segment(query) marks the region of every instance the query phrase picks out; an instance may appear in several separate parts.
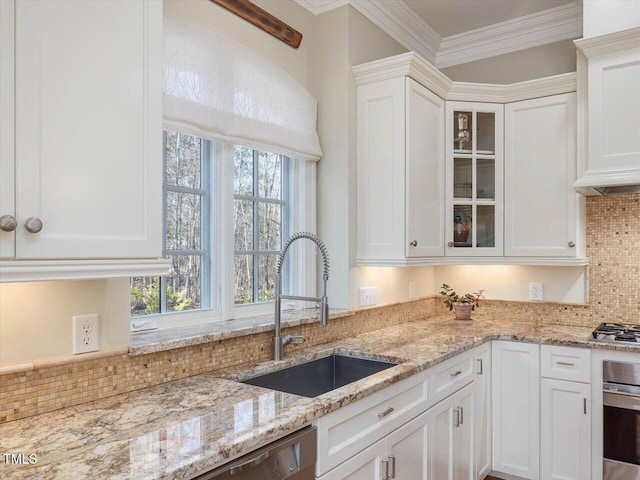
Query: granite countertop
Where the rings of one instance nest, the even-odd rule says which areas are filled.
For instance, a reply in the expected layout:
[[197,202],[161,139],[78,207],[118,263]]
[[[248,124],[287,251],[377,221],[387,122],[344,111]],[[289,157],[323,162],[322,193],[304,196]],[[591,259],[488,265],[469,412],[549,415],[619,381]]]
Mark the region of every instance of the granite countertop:
[[[487,341],[495,339],[640,352],[640,347],[603,344],[590,341],[591,328],[568,326],[550,326],[534,327],[520,323],[481,319],[468,326],[458,326],[447,316],[414,321],[363,334],[353,338],[300,350],[293,357],[277,363],[272,361],[186,378],[141,390],[0,425],[0,478],[45,478],[78,479],[91,478],[148,479],[188,478],[223,464],[230,460],[311,423],[314,419]],[[236,380],[335,352],[402,362],[396,366],[313,399],[273,391],[240,383]],[[1,457],[9,453],[24,454],[23,465],[9,464]],[[28,466],[29,454],[37,454],[37,463]]]

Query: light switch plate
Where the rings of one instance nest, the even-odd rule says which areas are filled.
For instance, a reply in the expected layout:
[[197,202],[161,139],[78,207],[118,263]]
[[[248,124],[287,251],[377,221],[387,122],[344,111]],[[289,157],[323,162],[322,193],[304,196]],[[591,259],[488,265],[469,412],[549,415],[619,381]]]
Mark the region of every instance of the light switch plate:
[[360,287],[358,290],[358,306],[361,307],[372,306],[377,304],[377,287]]
[[72,317],[73,326],[72,330],[73,344],[73,354],[77,354],[91,352],[99,350],[99,314],[87,314],[85,315],[77,315]]

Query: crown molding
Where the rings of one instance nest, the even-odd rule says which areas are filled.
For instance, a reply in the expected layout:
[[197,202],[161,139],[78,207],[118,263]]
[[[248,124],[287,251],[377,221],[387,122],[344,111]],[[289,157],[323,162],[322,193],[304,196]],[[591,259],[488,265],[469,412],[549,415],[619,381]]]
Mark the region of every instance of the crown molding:
[[582,7],[574,3],[557,7],[485,27],[442,38],[436,61],[437,68],[442,68],[465,63],[560,41],[579,38],[582,36]]
[[295,0],[297,3],[315,15],[316,15],[341,7],[348,4],[350,0]]
[[426,86],[437,95],[444,99],[451,88],[452,81],[441,72],[432,64],[414,52],[406,53],[383,59],[352,67],[352,71],[357,85],[361,85],[403,76],[407,76]]
[[440,45],[441,37],[432,27],[422,20],[401,0],[380,0],[376,1],[366,0],[348,0],[350,5],[380,28],[391,37],[410,51],[415,51],[428,60],[434,63]]
[[624,50],[640,47],[640,27],[630,29],[590,38],[577,40],[574,42],[576,46],[587,58],[617,52]]

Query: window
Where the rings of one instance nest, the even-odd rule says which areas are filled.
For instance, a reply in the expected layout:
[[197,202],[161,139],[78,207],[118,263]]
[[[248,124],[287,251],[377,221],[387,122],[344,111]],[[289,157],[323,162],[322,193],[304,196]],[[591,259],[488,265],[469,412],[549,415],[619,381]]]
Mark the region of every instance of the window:
[[171,274],[167,277],[150,277],[135,278],[131,280],[131,316],[202,309],[210,306],[209,286],[211,261],[209,232],[210,228],[210,142],[193,136],[172,132],[164,132],[163,137],[164,148],[163,161],[164,169],[163,192],[164,203],[163,214],[163,255],[171,261]]
[[275,274],[278,255],[281,249],[283,238],[288,236],[287,219],[289,210],[287,201],[288,173],[289,159],[279,155],[236,146],[234,150],[234,222],[235,226],[234,267],[234,304],[247,304],[273,301],[275,296]]
[[[278,255],[284,240],[294,231],[312,228],[315,217],[315,163],[294,160],[284,156],[240,146],[231,146],[168,130],[164,135],[164,254],[171,262],[171,274],[166,278],[131,278],[131,317],[151,315],[160,326],[233,318],[267,312],[265,303],[273,301],[275,296],[275,273]],[[295,275],[296,295],[305,294],[307,289],[315,291],[315,265],[313,250],[294,249],[296,272],[288,272],[285,264],[284,290],[289,292]],[[286,304],[285,308],[302,306]]]

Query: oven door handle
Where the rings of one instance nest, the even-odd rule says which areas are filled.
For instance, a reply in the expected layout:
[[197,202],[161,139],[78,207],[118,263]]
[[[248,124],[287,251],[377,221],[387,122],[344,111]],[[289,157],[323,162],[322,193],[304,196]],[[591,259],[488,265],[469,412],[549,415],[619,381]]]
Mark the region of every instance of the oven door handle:
[[616,392],[603,391],[603,405],[608,406],[639,411],[640,411],[640,396]]

